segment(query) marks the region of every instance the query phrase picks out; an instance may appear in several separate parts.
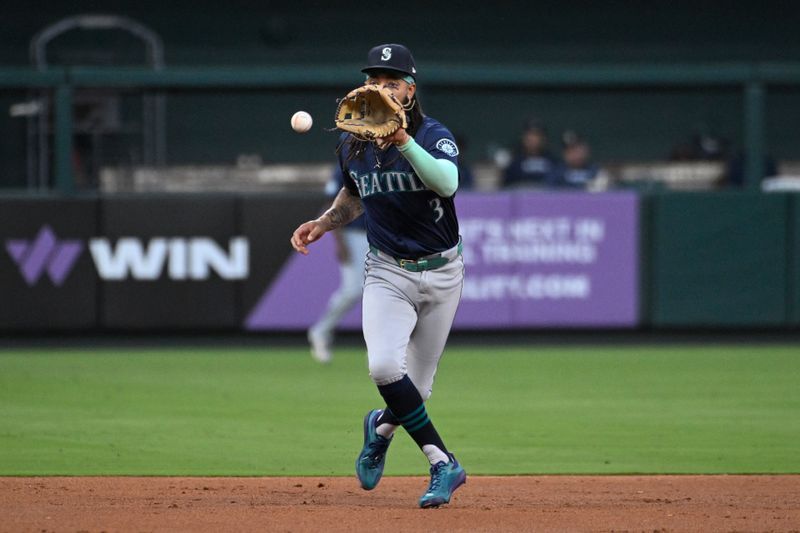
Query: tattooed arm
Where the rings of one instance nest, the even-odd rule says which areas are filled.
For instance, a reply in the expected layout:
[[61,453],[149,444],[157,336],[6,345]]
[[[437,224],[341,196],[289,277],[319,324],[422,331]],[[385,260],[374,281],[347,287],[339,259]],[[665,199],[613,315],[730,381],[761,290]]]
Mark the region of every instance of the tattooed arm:
[[363,212],[363,208],[360,198],[343,187],[335,198],[332,206],[323,215],[316,219],[300,225],[294,232],[290,240],[292,245],[295,250],[305,255],[309,253],[306,245],[316,241],[327,232],[345,226]]
[[360,198],[352,194],[347,188],[343,187],[337,195],[331,207],[322,216],[317,219],[324,227],[326,231],[339,228],[344,226],[351,222],[363,212],[363,208]]

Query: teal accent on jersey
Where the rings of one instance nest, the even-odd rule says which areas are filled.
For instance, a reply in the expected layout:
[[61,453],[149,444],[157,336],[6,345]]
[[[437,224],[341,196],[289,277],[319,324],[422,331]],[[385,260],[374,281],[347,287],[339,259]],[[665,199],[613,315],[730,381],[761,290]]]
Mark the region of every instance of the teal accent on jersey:
[[446,198],[452,196],[458,188],[458,169],[456,165],[447,159],[437,159],[422,147],[412,138],[405,144],[397,148],[409,162],[425,185],[439,195]]

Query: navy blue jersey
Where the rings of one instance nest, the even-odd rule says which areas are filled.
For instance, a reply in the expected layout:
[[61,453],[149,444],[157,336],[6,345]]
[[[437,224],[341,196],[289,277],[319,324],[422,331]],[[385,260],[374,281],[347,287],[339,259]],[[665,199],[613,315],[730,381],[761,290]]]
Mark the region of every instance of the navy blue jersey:
[[553,186],[567,188],[585,188],[597,175],[600,169],[597,165],[589,164],[582,168],[576,168],[568,167],[565,163],[561,163],[555,167],[554,178],[552,182]]
[[[350,144],[345,141],[339,153],[340,164],[349,179],[345,180],[345,186],[353,193],[361,197],[366,217],[367,235],[370,244],[380,250],[397,258],[414,259],[449,249],[457,245],[459,239],[454,197],[444,198],[426,187],[415,173],[412,167],[394,145],[384,151],[376,149],[373,143],[368,143],[363,156],[350,158]],[[458,165],[458,150],[451,132],[439,122],[429,117],[425,117],[414,138],[416,142],[437,159],[446,159]],[[341,141],[347,138],[347,134],[343,134]]]
[[551,185],[555,178],[554,172],[558,161],[550,155],[546,153],[541,155],[522,155],[514,158],[504,172],[502,181],[504,187],[547,187]]
[[[325,192],[331,199],[335,198],[343,186],[345,186],[343,174],[340,166],[338,164],[334,166],[333,173],[330,180],[326,184]],[[363,231],[366,229],[365,222],[365,216],[362,214],[355,219],[345,227]]]

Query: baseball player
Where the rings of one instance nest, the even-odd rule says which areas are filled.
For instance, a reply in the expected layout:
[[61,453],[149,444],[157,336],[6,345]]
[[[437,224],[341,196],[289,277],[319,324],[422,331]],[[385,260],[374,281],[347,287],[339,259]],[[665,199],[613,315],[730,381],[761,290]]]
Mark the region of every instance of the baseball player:
[[[336,326],[344,316],[361,298],[364,279],[364,258],[369,251],[363,214],[346,226],[333,230],[336,240],[336,252],[339,263],[341,280],[338,288],[331,296],[324,314],[308,331],[308,338],[311,348],[312,357],[320,363],[329,363],[332,359],[332,344]],[[326,185],[326,193],[333,198],[344,185],[344,178],[340,166],[336,164],[332,178]]]
[[430,485],[419,501],[420,507],[436,507],[449,502],[454,491],[467,480],[465,471],[445,445],[429,417],[424,404],[431,394],[434,378],[461,296],[464,272],[454,197],[459,182],[458,149],[451,132],[439,122],[423,114],[417,94],[417,72],[411,52],[399,43],[372,47],[367,56],[366,81],[389,89],[404,106],[409,125],[371,143],[344,133],[337,153],[346,181],[329,210],[317,219],[303,223],[294,231],[290,242],[299,253],[308,254],[307,245],[316,241],[326,232],[341,227],[364,212],[369,243],[363,299],[363,331],[368,353],[369,373],[387,407],[369,411],[363,420],[364,444],[356,462],[356,473],[363,489],[372,490],[381,479],[387,451],[396,429],[402,425],[430,461]]

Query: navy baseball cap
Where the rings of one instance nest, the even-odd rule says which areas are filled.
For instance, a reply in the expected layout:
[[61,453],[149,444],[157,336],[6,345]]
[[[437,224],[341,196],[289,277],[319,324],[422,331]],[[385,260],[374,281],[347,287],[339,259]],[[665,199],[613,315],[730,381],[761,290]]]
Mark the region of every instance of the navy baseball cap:
[[403,45],[399,44],[383,44],[373,47],[369,52],[367,58],[367,66],[362,69],[363,73],[369,74],[375,71],[383,70],[386,71],[395,71],[416,79],[417,73],[413,57],[409,49]]

